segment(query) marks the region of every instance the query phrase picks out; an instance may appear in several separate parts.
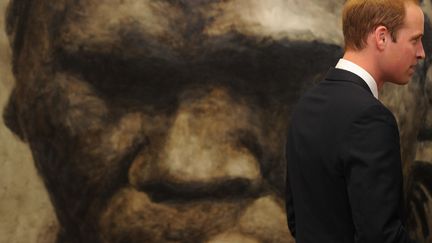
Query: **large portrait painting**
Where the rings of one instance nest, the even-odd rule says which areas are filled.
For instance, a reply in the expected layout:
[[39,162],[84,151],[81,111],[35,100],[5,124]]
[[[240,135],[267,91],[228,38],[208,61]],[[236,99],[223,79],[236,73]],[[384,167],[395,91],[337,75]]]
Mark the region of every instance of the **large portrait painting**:
[[[292,109],[300,95],[319,81],[344,53],[340,15],[344,0],[11,0],[0,0],[0,106],[3,117],[0,128],[0,242],[75,243],[237,243],[295,243],[288,229],[284,203],[286,166],[285,155],[285,142]],[[423,0],[421,4],[425,14],[425,34],[423,41],[427,56],[407,86],[386,85],[380,94],[380,100],[395,114],[400,130],[404,178],[406,219],[410,235],[421,243],[432,243],[432,61],[431,0]]]

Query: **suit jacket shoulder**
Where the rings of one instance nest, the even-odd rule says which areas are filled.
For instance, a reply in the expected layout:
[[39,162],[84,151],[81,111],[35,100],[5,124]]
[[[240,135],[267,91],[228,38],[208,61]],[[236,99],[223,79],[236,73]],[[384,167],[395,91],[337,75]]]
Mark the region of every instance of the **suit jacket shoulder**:
[[[393,115],[381,102],[374,97],[366,83],[358,76],[350,72],[338,69],[331,69],[325,79],[306,93],[299,101],[292,115],[287,141],[286,154],[288,168],[287,201],[287,210],[289,226],[299,242],[354,242],[354,234],[362,243],[406,242],[407,237],[402,226],[398,213],[400,208],[401,185],[402,181],[398,129]],[[384,224],[391,221],[391,225]]]

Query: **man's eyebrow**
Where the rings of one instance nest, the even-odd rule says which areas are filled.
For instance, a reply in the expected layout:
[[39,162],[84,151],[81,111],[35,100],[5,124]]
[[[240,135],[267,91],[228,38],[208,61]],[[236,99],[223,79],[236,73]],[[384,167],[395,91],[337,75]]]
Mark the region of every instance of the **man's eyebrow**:
[[415,35],[410,39],[413,40],[420,39],[425,35],[422,33]]

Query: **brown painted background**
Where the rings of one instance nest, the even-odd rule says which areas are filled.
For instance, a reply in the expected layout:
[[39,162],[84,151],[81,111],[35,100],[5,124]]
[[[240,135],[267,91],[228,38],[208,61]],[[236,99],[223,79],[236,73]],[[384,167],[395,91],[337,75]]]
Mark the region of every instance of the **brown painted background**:
[[[0,242],[7,242],[12,243],[17,242],[52,242],[55,236],[49,233],[56,231],[57,225],[48,196],[35,170],[28,147],[7,129],[1,121],[0,126]],[[432,70],[428,69],[426,79],[422,82],[413,82],[404,87],[386,86],[380,98],[396,115],[401,132],[402,153],[406,174],[410,174],[411,166],[415,161],[432,162],[432,143],[428,138],[428,133],[432,128],[432,81]],[[10,69],[10,59],[11,53],[4,31],[4,12],[8,0],[0,0],[0,108],[5,105],[14,82]],[[422,205],[424,209],[423,215],[428,223],[429,230],[432,230],[432,195],[426,193],[426,200]],[[431,2],[426,0],[423,5],[426,13],[430,13]],[[417,227],[417,236],[423,235],[422,227]],[[424,242],[432,242],[432,236],[428,237]],[[428,192],[427,188],[419,189]]]
[[[20,243],[29,242],[52,242],[53,238],[46,234],[46,230],[53,232],[56,226],[56,222],[48,196],[39,177],[36,172],[31,156],[29,148],[7,129],[2,121],[0,124],[0,230],[0,242]],[[11,53],[4,29],[4,14],[8,1],[0,0],[0,7],[0,107],[4,107],[14,82],[10,66],[10,59]]]

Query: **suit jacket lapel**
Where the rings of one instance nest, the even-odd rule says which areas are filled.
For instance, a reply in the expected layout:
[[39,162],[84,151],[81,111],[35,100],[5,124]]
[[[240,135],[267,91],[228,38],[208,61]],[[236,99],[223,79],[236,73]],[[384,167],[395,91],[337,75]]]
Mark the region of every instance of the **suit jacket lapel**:
[[351,72],[341,69],[334,68],[330,68],[330,69],[327,74],[325,79],[331,81],[340,81],[351,82],[361,86],[362,87],[372,94],[372,92],[367,84],[362,78],[355,74]]

